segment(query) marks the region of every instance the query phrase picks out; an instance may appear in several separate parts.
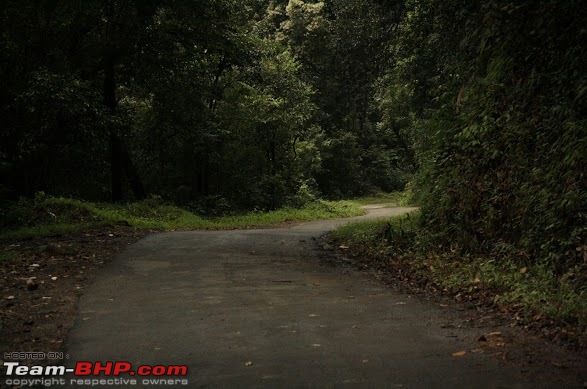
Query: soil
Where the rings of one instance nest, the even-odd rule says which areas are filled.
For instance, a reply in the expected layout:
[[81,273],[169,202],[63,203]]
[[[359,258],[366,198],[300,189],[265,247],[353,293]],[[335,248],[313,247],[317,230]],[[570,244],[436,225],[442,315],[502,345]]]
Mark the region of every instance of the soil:
[[[107,229],[95,229],[7,243],[0,243],[0,252],[6,260],[0,263],[0,351],[0,365],[6,352],[61,352],[65,338],[74,323],[78,299],[85,289],[92,281],[100,268],[126,247],[152,232],[120,226]],[[48,364],[56,361],[46,359],[28,361],[32,364]]]

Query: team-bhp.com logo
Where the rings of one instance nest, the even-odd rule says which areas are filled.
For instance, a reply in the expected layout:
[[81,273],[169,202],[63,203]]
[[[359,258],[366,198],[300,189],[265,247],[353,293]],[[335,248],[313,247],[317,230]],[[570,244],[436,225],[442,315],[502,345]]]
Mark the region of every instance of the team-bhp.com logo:
[[[118,385],[122,384],[133,385],[188,385],[186,377],[189,369],[186,365],[140,365],[134,368],[130,362],[120,361],[96,362],[78,361],[72,369],[61,365],[45,366],[30,366],[22,365],[18,362],[3,362],[6,370],[6,385],[21,385],[25,386],[42,385],[48,386],[61,384],[98,386],[105,385]],[[74,378],[67,379],[61,378],[67,374],[73,374]]]

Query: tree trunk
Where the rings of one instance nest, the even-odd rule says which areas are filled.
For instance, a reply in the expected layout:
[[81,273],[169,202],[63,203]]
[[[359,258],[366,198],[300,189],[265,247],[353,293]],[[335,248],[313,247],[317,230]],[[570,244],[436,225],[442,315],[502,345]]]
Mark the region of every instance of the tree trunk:
[[[145,199],[146,193],[137,170],[133,163],[129,152],[119,134],[117,128],[110,128],[110,153],[112,202],[118,202],[123,200],[123,172],[125,173],[134,195],[135,199]],[[104,56],[104,104],[110,111],[113,116],[117,111],[116,86],[114,56],[112,48],[108,48]]]
[[275,183],[277,171],[276,150],[276,141],[271,139],[270,144],[270,155],[271,177],[272,175],[271,184],[271,189],[270,187],[271,195],[271,199],[270,210],[276,209],[276,203],[277,199],[276,198],[277,194],[276,181]]
[[[122,179],[122,143],[117,133],[117,129],[110,127],[110,157],[111,179],[111,201],[118,202],[123,200]],[[116,88],[113,49],[108,47],[103,58],[104,64],[104,104],[109,110],[112,115],[115,115],[117,110]]]

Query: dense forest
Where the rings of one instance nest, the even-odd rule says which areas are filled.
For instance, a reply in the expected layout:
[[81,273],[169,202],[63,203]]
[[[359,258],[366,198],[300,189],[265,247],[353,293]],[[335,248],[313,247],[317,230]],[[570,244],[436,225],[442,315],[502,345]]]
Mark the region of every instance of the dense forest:
[[268,210],[303,204],[318,198],[345,198],[381,191],[409,190],[422,208],[421,222],[431,244],[470,250],[512,249],[535,260],[548,260],[560,269],[586,263],[587,211],[586,31],[587,7],[583,1],[347,0],[305,1],[301,0],[4,0],[1,14],[0,167],[0,197],[4,208],[21,198],[33,198],[37,192],[94,201],[132,201],[154,196],[195,211]]

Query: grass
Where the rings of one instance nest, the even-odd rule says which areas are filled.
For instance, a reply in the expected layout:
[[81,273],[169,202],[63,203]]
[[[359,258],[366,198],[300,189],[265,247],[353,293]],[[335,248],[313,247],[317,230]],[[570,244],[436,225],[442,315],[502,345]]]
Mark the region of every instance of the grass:
[[364,213],[357,201],[328,201],[320,200],[309,203],[300,208],[284,208],[268,212],[252,212],[236,216],[204,217],[179,207],[167,204],[157,199],[152,199],[125,204],[94,203],[64,198],[43,197],[27,202],[21,202],[10,208],[4,217],[9,221],[3,224],[13,226],[0,229],[0,240],[17,240],[31,237],[65,233],[90,228],[122,224],[145,229],[173,230],[208,229],[226,229],[249,228],[274,225],[283,223],[356,216]]
[[[474,298],[482,298],[503,307],[511,308],[517,312],[522,312],[529,321],[549,322],[562,326],[569,325],[581,328],[587,327],[587,285],[585,275],[585,268],[570,268],[563,274],[558,274],[545,262],[528,263],[513,255],[461,254],[455,247],[445,248],[424,243],[427,238],[422,230],[418,226],[418,211],[409,215],[388,219],[379,219],[350,223],[340,227],[331,234],[332,239],[339,245],[346,245],[359,256],[377,264],[378,268],[385,267],[389,272],[401,271],[431,290],[438,291],[453,295],[470,296]],[[575,341],[580,345],[585,346],[587,339],[579,332]]]
[[330,236],[339,243],[359,248],[363,252],[367,253],[376,252],[382,254],[402,254],[411,252],[413,248],[419,219],[419,211],[414,211],[401,216],[390,218],[380,218],[349,223],[338,228],[331,232]]
[[408,195],[404,192],[393,192],[389,193],[381,193],[376,195],[360,197],[349,200],[358,205],[379,204],[388,203],[390,207],[397,206],[405,206],[410,205],[409,202]]

